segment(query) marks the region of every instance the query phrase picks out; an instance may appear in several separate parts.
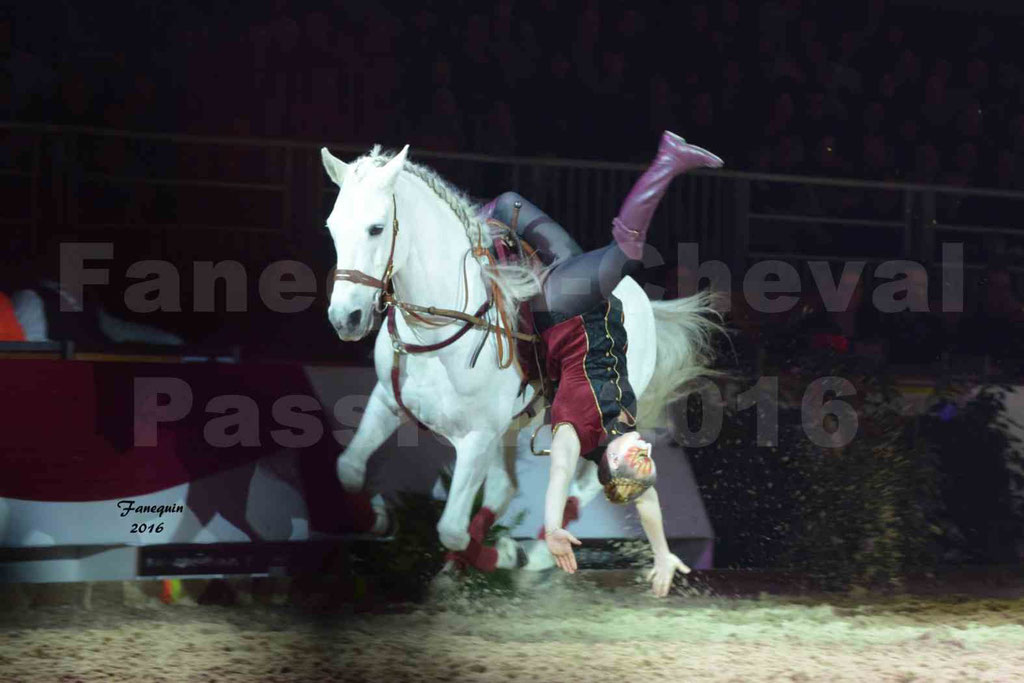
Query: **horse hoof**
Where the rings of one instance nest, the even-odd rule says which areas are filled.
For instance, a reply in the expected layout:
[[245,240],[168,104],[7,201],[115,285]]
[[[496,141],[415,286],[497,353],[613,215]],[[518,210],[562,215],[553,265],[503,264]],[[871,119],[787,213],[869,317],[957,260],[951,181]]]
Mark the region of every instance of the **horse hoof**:
[[496,540],[495,546],[498,552],[498,558],[497,567],[504,569],[522,569],[528,562],[528,556],[519,543],[508,536],[503,536]]
[[460,552],[466,549],[470,542],[471,538],[469,534],[465,531],[444,529],[438,529],[439,538],[443,546],[451,551]]
[[365,468],[359,468],[339,458],[336,468],[337,470],[337,475],[345,491],[349,493],[357,493],[361,491],[365,482]]
[[430,589],[432,594],[438,598],[443,598],[448,596],[457,591],[460,571],[455,562],[449,560],[430,582]]
[[525,550],[523,549],[521,545],[517,544],[516,549],[517,553],[516,562],[516,568],[521,569],[525,568],[529,562],[529,557]]
[[548,549],[545,541],[534,541],[532,547],[526,552],[528,560],[526,565],[523,568],[528,571],[543,571],[556,566],[555,560]]
[[397,532],[398,526],[397,521],[391,513],[385,501],[379,493],[371,501],[371,506],[376,516],[374,525],[371,530],[372,534],[384,537],[393,537]]

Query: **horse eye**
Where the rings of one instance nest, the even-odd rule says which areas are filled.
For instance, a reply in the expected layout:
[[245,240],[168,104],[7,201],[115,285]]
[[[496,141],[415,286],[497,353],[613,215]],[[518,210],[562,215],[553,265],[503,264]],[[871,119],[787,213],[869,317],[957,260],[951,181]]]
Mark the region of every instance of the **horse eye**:
[[383,225],[378,224],[370,227],[369,230],[369,234],[372,236],[376,236],[381,234],[384,229]]

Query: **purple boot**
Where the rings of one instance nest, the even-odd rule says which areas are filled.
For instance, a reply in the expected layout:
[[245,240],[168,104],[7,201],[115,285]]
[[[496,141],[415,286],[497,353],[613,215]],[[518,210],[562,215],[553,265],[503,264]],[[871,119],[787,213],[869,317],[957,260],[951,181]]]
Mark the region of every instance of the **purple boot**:
[[686,143],[684,139],[668,131],[664,131],[657,154],[649,167],[635,184],[621,206],[619,214],[613,221],[613,235],[621,250],[629,259],[641,260],[650,221],[672,178],[689,170],[702,167],[717,168],[723,166],[723,160],[702,148]]

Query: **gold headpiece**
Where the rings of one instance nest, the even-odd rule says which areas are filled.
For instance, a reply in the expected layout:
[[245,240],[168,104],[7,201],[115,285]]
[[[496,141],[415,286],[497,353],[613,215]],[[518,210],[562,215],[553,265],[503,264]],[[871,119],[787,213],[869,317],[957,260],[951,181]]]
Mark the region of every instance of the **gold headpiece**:
[[625,504],[633,501],[656,483],[656,469],[648,447],[631,446],[627,451],[626,455],[615,468],[611,467],[606,449],[599,471],[599,478],[602,484],[606,498],[614,504]]

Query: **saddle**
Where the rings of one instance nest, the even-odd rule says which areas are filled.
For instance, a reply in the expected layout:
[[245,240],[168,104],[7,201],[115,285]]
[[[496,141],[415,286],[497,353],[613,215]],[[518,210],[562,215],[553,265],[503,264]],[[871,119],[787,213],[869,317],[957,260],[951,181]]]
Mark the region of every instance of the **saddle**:
[[[499,220],[488,218],[486,222],[492,236],[490,251],[496,262],[507,265],[517,265],[527,262],[535,266],[541,264],[536,251],[527,241],[519,237],[514,229]],[[516,345],[515,363],[522,381],[519,394],[524,392],[527,385],[534,385],[537,397],[543,396],[549,403],[552,397],[551,390],[544,374],[545,351],[543,342],[518,339]],[[524,301],[518,307],[518,327],[521,332],[539,337],[529,302]],[[535,400],[523,411],[532,417]]]

